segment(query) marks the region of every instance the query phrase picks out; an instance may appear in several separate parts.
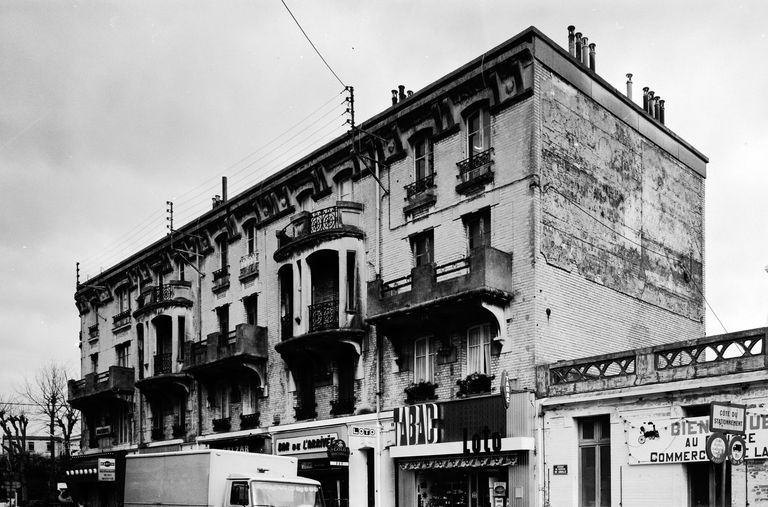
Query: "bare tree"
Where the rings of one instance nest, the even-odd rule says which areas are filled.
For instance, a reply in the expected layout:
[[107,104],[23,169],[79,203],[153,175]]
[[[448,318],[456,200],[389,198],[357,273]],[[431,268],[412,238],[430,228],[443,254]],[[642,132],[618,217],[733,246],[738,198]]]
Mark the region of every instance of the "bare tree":
[[[56,422],[61,432],[63,441],[63,453],[66,458],[70,457],[71,437],[73,432],[80,420],[80,412],[70,405],[65,397],[64,401],[61,405],[57,415]],[[66,370],[63,370],[63,384],[66,388],[70,376]]]
[[57,429],[61,430],[64,443],[64,454],[68,457],[72,431],[79,420],[77,413],[67,402],[67,381],[69,376],[63,364],[49,363],[38,370],[33,380],[26,379],[21,395],[33,406],[38,415],[43,417],[48,427],[49,447],[51,460],[48,492],[53,492],[53,486],[56,481],[56,436]]
[[16,404],[11,400],[0,399],[0,431],[2,435],[0,439],[0,444],[7,456],[11,472],[21,484],[21,498],[27,498],[26,477],[27,446],[26,441],[29,421],[20,405]]

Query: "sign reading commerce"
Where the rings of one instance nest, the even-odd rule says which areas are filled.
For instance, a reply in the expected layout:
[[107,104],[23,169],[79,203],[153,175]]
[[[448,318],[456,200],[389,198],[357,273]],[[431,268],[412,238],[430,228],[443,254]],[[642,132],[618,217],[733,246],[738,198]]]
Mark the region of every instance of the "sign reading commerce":
[[321,434],[280,439],[276,439],[276,447],[278,455],[289,455],[304,454],[322,452],[326,452],[329,444],[339,438],[338,433],[328,433],[326,434]]

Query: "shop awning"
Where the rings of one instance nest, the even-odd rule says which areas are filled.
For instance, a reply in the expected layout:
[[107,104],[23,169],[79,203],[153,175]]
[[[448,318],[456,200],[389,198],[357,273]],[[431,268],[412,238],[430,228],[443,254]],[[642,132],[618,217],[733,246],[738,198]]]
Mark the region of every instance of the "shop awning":
[[510,455],[498,455],[492,456],[470,457],[465,456],[451,457],[422,458],[418,459],[402,460],[398,461],[400,468],[404,470],[420,470],[437,469],[460,468],[473,468],[502,467],[513,466],[517,464],[518,458],[516,454]]

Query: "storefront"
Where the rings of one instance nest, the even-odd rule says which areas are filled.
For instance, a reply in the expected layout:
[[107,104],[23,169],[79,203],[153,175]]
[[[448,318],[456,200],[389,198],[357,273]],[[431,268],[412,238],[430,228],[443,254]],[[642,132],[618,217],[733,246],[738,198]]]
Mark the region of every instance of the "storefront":
[[403,406],[394,410],[393,416],[395,428],[394,441],[390,454],[396,463],[398,507],[519,507],[533,505],[533,480],[530,455],[534,448],[534,438],[531,430],[533,423],[533,395],[529,393],[516,393],[509,396],[507,404],[501,396],[488,396],[437,403]]
[[[327,507],[371,507],[375,505],[385,507],[394,506],[394,479],[391,465],[382,467],[382,461],[378,459],[386,436],[382,434],[382,414],[378,420],[373,413],[330,421],[322,421],[272,428],[274,454],[298,458],[298,472],[301,476],[317,480],[322,484]],[[387,424],[391,424],[391,411],[387,418]]]
[[78,456],[71,458],[64,472],[67,485],[70,493],[76,503],[87,506],[114,507],[122,506],[125,481],[125,451]]

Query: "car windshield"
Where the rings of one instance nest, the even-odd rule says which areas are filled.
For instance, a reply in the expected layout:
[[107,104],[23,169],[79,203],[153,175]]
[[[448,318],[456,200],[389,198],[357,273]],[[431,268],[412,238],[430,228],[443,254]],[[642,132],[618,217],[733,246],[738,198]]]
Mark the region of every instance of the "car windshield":
[[254,507],[325,507],[319,487],[309,484],[297,484],[253,481],[251,484],[251,491]]

